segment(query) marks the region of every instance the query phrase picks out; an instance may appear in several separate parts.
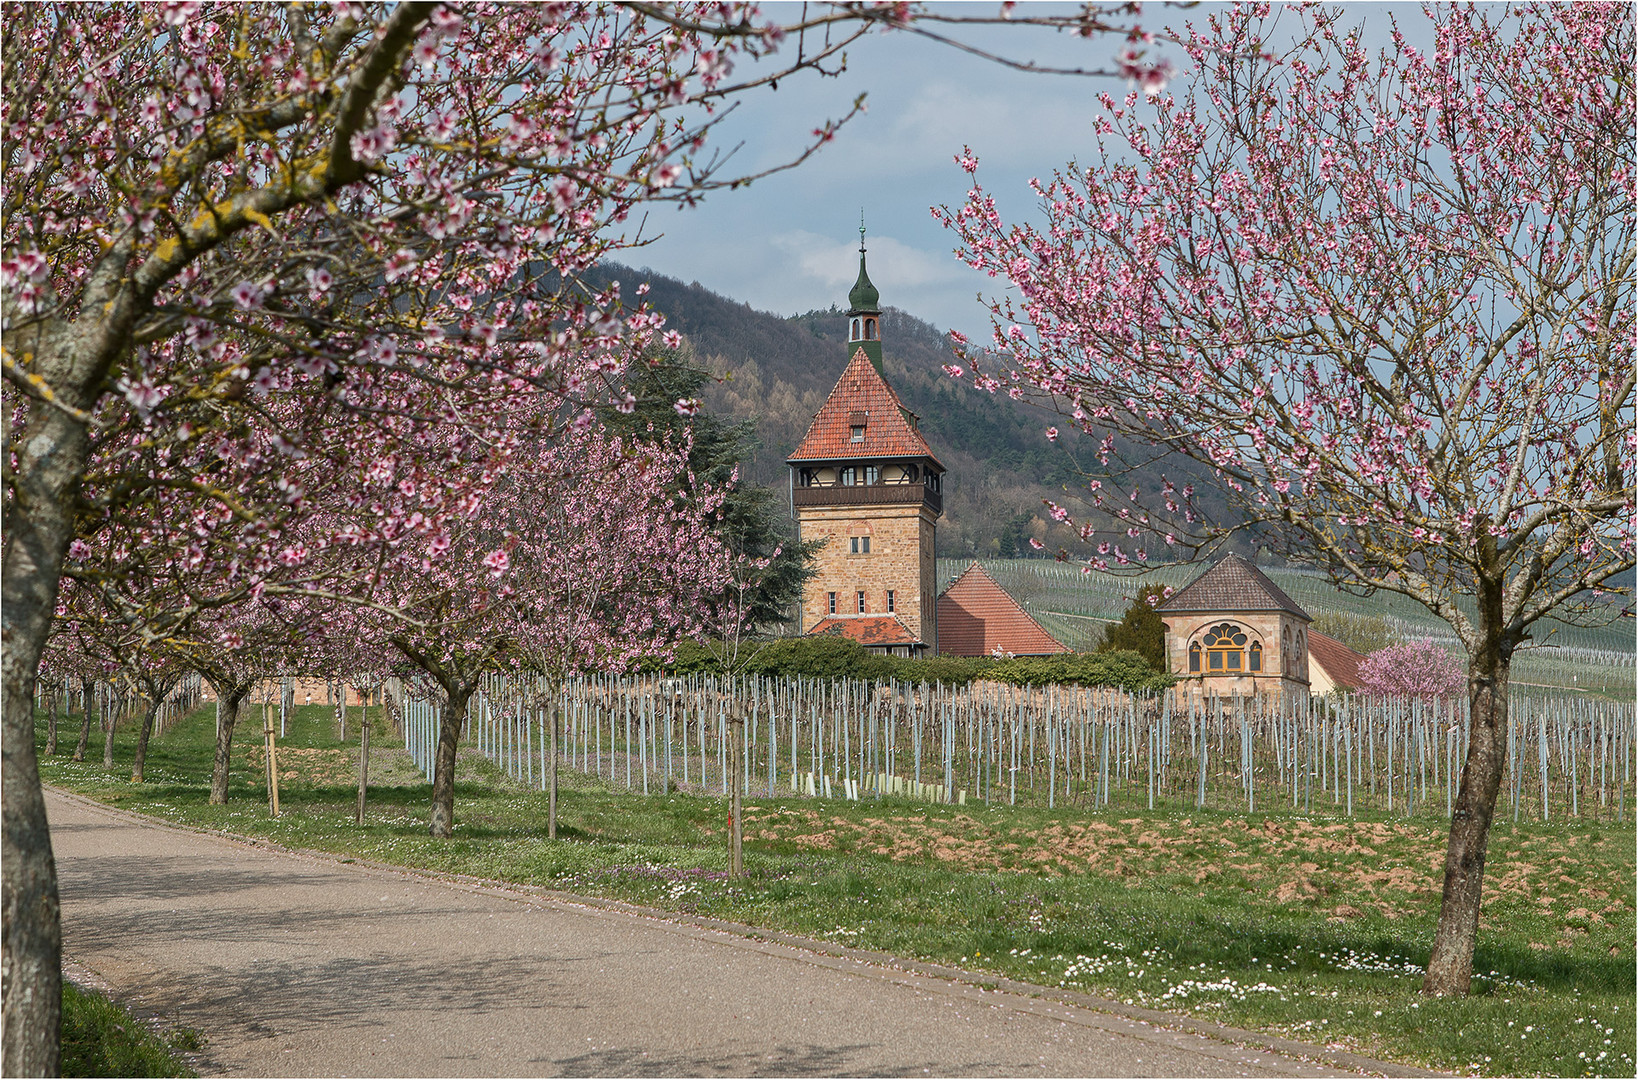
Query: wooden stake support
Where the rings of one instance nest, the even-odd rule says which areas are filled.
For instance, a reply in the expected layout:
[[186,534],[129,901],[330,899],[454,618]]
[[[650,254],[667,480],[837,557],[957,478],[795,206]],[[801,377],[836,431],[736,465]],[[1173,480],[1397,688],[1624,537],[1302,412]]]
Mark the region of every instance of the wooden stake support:
[[736,711],[727,718],[730,734],[729,775],[730,808],[729,813],[730,835],[729,862],[729,878],[740,878],[744,876],[743,861],[743,775],[744,771],[746,722],[744,715]]

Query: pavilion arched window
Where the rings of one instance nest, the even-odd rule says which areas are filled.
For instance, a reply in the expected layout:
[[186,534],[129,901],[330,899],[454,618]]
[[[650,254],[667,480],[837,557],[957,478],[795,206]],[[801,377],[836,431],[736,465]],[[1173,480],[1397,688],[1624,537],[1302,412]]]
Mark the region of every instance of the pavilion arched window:
[[1249,666],[1249,670],[1253,672],[1260,672],[1264,669],[1262,663],[1263,657],[1263,651],[1260,642],[1253,642],[1250,646],[1248,658]]
[[1206,634],[1204,643],[1207,657],[1207,670],[1211,673],[1238,672],[1247,670],[1246,659],[1246,649],[1249,639],[1245,632],[1232,624],[1224,623],[1214,627]]

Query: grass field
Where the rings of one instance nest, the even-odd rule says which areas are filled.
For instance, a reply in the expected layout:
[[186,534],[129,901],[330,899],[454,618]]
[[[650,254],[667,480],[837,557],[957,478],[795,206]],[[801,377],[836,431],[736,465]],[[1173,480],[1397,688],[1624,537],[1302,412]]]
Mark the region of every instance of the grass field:
[[186,1051],[199,1050],[202,1044],[198,1034],[190,1029],[156,1030],[94,991],[80,988],[65,980],[63,987],[61,1075],[66,1076],[117,1077],[191,1077],[196,1075],[181,1055]]
[[207,706],[152,744],[146,785],[129,784],[130,734],[119,735],[115,771],[58,757],[41,763],[45,781],[166,820],[265,837],[290,846],[613,898],[762,926],[1114,998],[1440,1069],[1487,1075],[1634,1075],[1634,828],[1501,824],[1493,833],[1475,993],[1465,1000],[1425,1000],[1417,993],[1437,911],[1445,825],[1437,819],[1355,820],[1201,812],[1090,814],[1083,811],[937,806],[905,801],[756,800],[746,805],[746,880],[727,879],[724,800],[684,794],[633,796],[566,768],[559,841],[545,840],[545,796],[515,785],[476,755],[463,755],[458,776],[456,836],[440,843],[424,833],[429,788],[376,717],[370,813],[364,828],[353,825],[357,743],[340,744],[327,708],[301,709],[280,752],[282,818],[268,818],[259,742],[251,732],[237,745],[229,806],[206,806],[213,714]]

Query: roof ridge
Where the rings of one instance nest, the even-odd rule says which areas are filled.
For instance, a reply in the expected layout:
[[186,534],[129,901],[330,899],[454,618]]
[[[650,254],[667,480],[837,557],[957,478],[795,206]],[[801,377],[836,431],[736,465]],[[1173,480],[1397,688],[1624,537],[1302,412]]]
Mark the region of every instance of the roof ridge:
[[[989,617],[978,621],[985,628],[980,632],[977,647],[984,648],[992,638],[989,628],[992,622],[1001,619],[1009,620],[1024,634],[1035,633],[1062,653],[1072,651],[1032,615],[989,573],[979,560],[975,559],[940,595],[936,602],[947,602],[972,617],[971,610],[962,606],[959,597],[951,597],[957,586],[967,581],[969,590],[978,590],[980,594],[972,599],[984,602],[994,602],[988,598],[997,595],[1005,599],[1005,603],[992,621]],[[1012,632],[1003,625],[996,628],[995,638]],[[941,630],[941,651],[945,632]],[[996,645],[1005,648],[998,640]],[[1017,649],[1006,650],[1016,653]]]
[[[1285,610],[1311,622],[1311,616],[1252,562],[1229,551],[1171,597],[1156,607],[1158,611],[1221,611]],[[1263,595],[1259,597],[1248,595],[1247,585]],[[1243,572],[1250,581],[1238,581],[1232,579]]]

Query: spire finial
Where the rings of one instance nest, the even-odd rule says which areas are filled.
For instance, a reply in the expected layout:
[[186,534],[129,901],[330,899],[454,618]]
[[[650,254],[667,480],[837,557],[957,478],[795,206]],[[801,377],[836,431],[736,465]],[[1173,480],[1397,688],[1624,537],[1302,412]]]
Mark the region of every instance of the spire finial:
[[865,237],[866,231],[864,215],[864,211],[861,207],[861,223],[859,228],[860,238],[860,251],[862,255],[865,251]]

